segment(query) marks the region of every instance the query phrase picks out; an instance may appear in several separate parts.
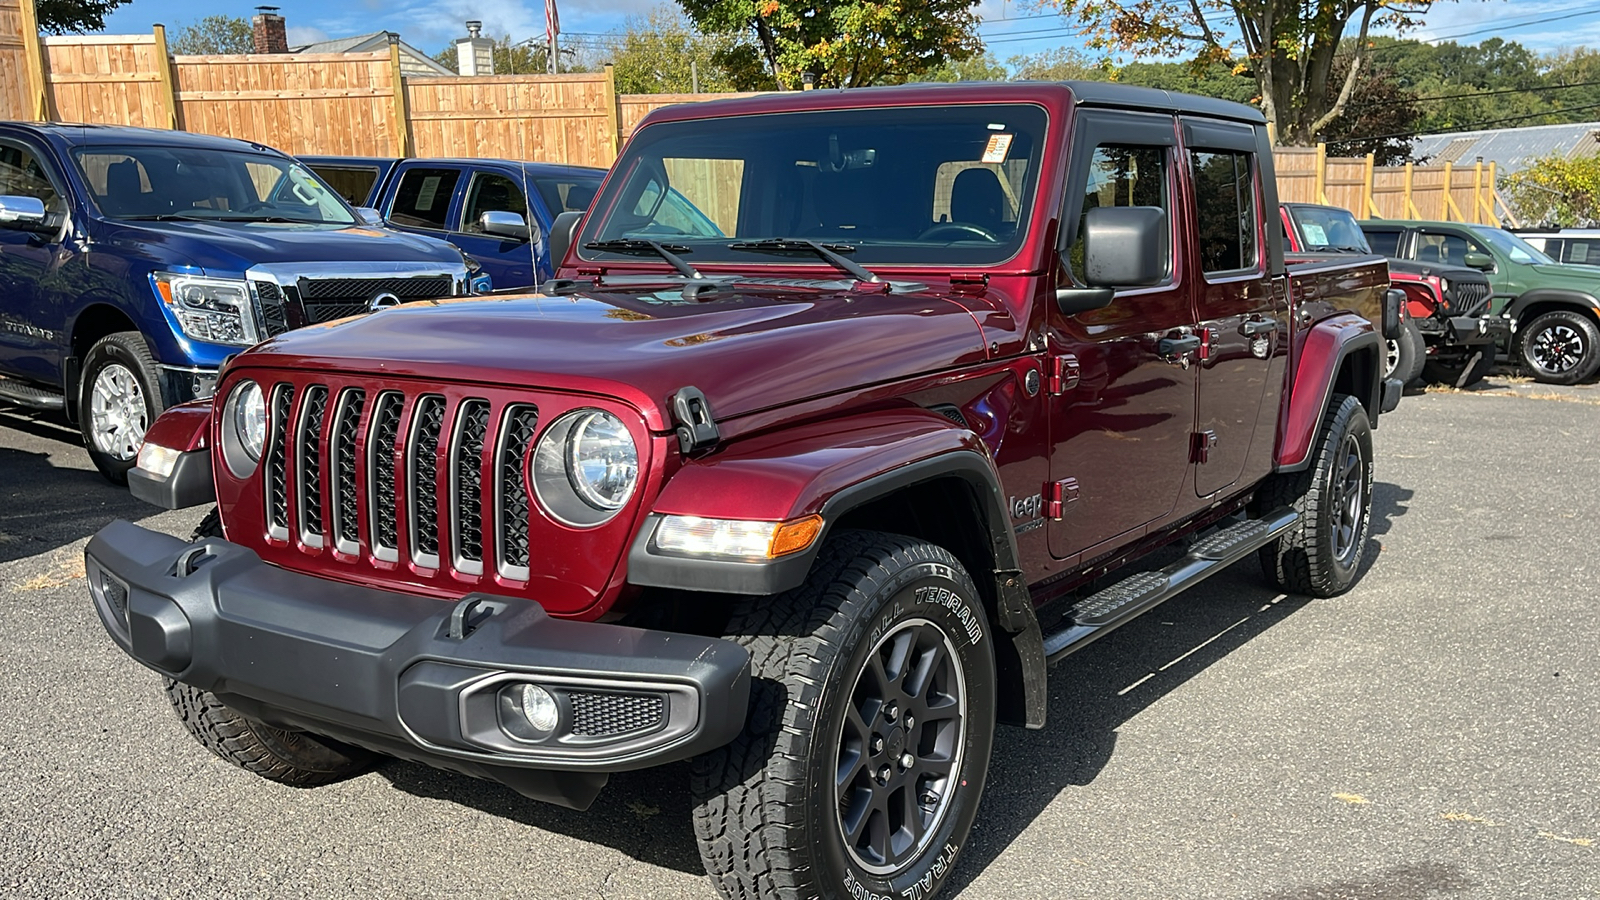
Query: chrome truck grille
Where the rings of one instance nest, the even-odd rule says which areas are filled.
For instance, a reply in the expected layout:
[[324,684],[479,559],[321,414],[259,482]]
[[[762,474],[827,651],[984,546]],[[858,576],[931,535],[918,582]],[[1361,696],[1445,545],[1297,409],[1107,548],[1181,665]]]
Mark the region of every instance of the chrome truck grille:
[[374,307],[465,294],[466,289],[465,271],[456,272],[433,265],[417,266],[394,263],[390,268],[397,270],[383,273],[348,273],[349,265],[309,264],[300,267],[285,264],[253,267],[247,274],[258,309],[259,322],[263,336],[275,336],[293,328],[322,323],[371,311]]

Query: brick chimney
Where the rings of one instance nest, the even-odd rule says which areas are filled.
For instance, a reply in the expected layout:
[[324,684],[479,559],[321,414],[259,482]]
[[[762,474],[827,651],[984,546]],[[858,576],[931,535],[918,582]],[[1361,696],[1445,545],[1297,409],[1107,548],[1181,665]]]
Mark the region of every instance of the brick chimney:
[[257,13],[252,20],[254,51],[259,54],[288,52],[285,19],[278,12],[279,7],[261,6],[256,8]]

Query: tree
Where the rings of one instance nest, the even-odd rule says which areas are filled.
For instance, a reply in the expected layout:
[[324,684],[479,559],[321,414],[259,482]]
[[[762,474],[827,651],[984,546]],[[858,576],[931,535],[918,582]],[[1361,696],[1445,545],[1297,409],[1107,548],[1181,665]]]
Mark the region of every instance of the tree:
[[[773,83],[787,89],[801,88],[805,72],[813,76],[818,87],[848,87],[900,83],[952,61],[962,61],[980,53],[982,45],[977,33],[976,0],[839,0],[827,3],[802,0],[679,0],[681,7],[702,33],[747,38],[742,50],[726,53],[725,66],[734,77],[755,80],[747,63],[758,59]],[[745,90],[755,86],[739,84]]]
[[132,0],[36,0],[36,15],[40,30],[48,34],[78,33],[98,31],[104,29],[104,17],[118,7]]
[[[530,40],[513,41],[508,33],[493,39],[492,54],[495,74],[546,74],[548,70],[548,53],[542,37]],[[562,48],[561,69],[562,73],[590,71],[590,65],[575,53],[569,57],[569,48]],[[459,72],[458,51],[453,43],[431,57],[434,61],[453,72]]]
[[720,56],[732,48],[735,39],[726,35],[703,36],[680,12],[671,7],[660,7],[645,16],[629,18],[621,34],[610,40],[608,50],[619,92],[638,94],[704,92],[727,92],[735,89],[733,80],[720,63]]
[[[1330,152],[1339,156],[1363,156],[1373,154],[1376,165],[1401,165],[1411,159],[1415,128],[1422,115],[1416,95],[1400,84],[1390,69],[1375,67],[1361,76],[1344,111],[1328,123],[1325,133]],[[1334,78],[1342,78],[1349,61],[1342,58],[1335,63]]]
[[[1369,60],[1369,32],[1378,25],[1402,29],[1418,25],[1433,0],[1044,0],[1081,24],[1089,47],[1130,54],[1137,58],[1168,58],[1192,53],[1197,64],[1230,64],[1241,51],[1246,60],[1242,68],[1254,76],[1265,117],[1276,125],[1279,140],[1290,145],[1308,145],[1345,109]],[[1334,63],[1350,23],[1359,23],[1344,79],[1333,79]]]
[[246,54],[254,51],[253,29],[250,23],[243,18],[211,14],[192,24],[181,27],[170,45],[170,51],[175,55],[205,55]]
[[1523,220],[1561,227],[1593,227],[1600,223],[1600,157],[1592,156],[1569,159],[1556,154],[1541,159],[1502,180],[1502,186],[1508,199]]
[[1008,69],[990,52],[960,60],[948,60],[943,64],[921,75],[920,80],[936,82],[989,82],[1006,81],[1010,76]]

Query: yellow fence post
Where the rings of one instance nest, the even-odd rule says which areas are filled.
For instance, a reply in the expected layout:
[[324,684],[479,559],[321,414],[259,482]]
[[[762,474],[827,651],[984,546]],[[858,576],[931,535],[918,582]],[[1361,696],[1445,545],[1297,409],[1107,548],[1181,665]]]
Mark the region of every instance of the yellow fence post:
[[[1444,165],[1443,179],[1444,203],[1445,220],[1466,222],[1467,218],[1456,203],[1453,196],[1453,182],[1454,176],[1453,163],[1447,161]],[[1455,215],[1451,219],[1451,213]]]
[[21,38],[24,45],[29,111],[33,121],[49,121],[49,107],[47,93],[47,83],[34,0],[21,0],[20,5],[22,32]]
[[153,30],[157,62],[162,90],[162,96],[166,114],[166,128],[177,129],[177,105],[170,58],[164,25],[155,23]]
[[1483,174],[1483,165],[1481,160],[1475,162],[1473,184],[1473,201],[1471,218],[1474,223],[1482,224],[1480,204],[1482,194]]
[[1326,144],[1319,142],[1316,147],[1315,175],[1314,186],[1316,202],[1326,205],[1329,203],[1325,190],[1326,184],[1327,167]]
[[1475,190],[1475,203],[1481,212],[1488,216],[1488,223],[1496,227],[1503,227],[1499,216],[1495,213],[1493,199],[1496,195],[1496,164],[1491,161],[1488,165],[1486,182],[1482,184],[1480,189]]
[[1383,218],[1381,210],[1377,206],[1375,199],[1376,188],[1375,181],[1375,153],[1367,153],[1365,161],[1363,192],[1363,207],[1362,218],[1369,214],[1378,218]]
[[618,105],[614,68],[613,64],[607,63],[603,66],[604,78],[604,101],[607,119],[607,126],[610,144],[610,158],[608,165],[614,162],[619,154],[623,139],[621,132],[621,117]]
[[1404,182],[1404,205],[1405,215],[1414,219],[1422,218],[1420,210],[1413,201],[1414,174],[1414,163],[1408,162],[1405,167]]
[[[389,64],[393,95],[393,104],[395,123],[395,132],[396,155],[403,158],[411,155],[411,131],[399,54],[399,35],[388,31]],[[324,148],[318,148],[317,152],[326,152]]]

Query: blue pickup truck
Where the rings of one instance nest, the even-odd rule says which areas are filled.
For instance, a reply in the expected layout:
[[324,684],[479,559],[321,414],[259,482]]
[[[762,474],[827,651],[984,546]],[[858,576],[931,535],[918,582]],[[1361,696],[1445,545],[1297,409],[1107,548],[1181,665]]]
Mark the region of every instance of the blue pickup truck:
[[255,143],[179,132],[118,127],[0,122],[0,403],[63,412],[80,427],[95,465],[114,482],[123,482],[139,451],[147,427],[165,407],[211,394],[219,365],[231,354],[290,328],[319,323],[403,301],[467,293],[470,261],[449,242],[390,230],[354,208],[291,157]]
[[378,209],[387,227],[447,239],[473,257],[491,278],[495,289],[542,285],[554,273],[545,238],[558,214],[585,211],[607,173],[604,169],[497,159],[409,159],[301,156],[301,160],[354,206]]

